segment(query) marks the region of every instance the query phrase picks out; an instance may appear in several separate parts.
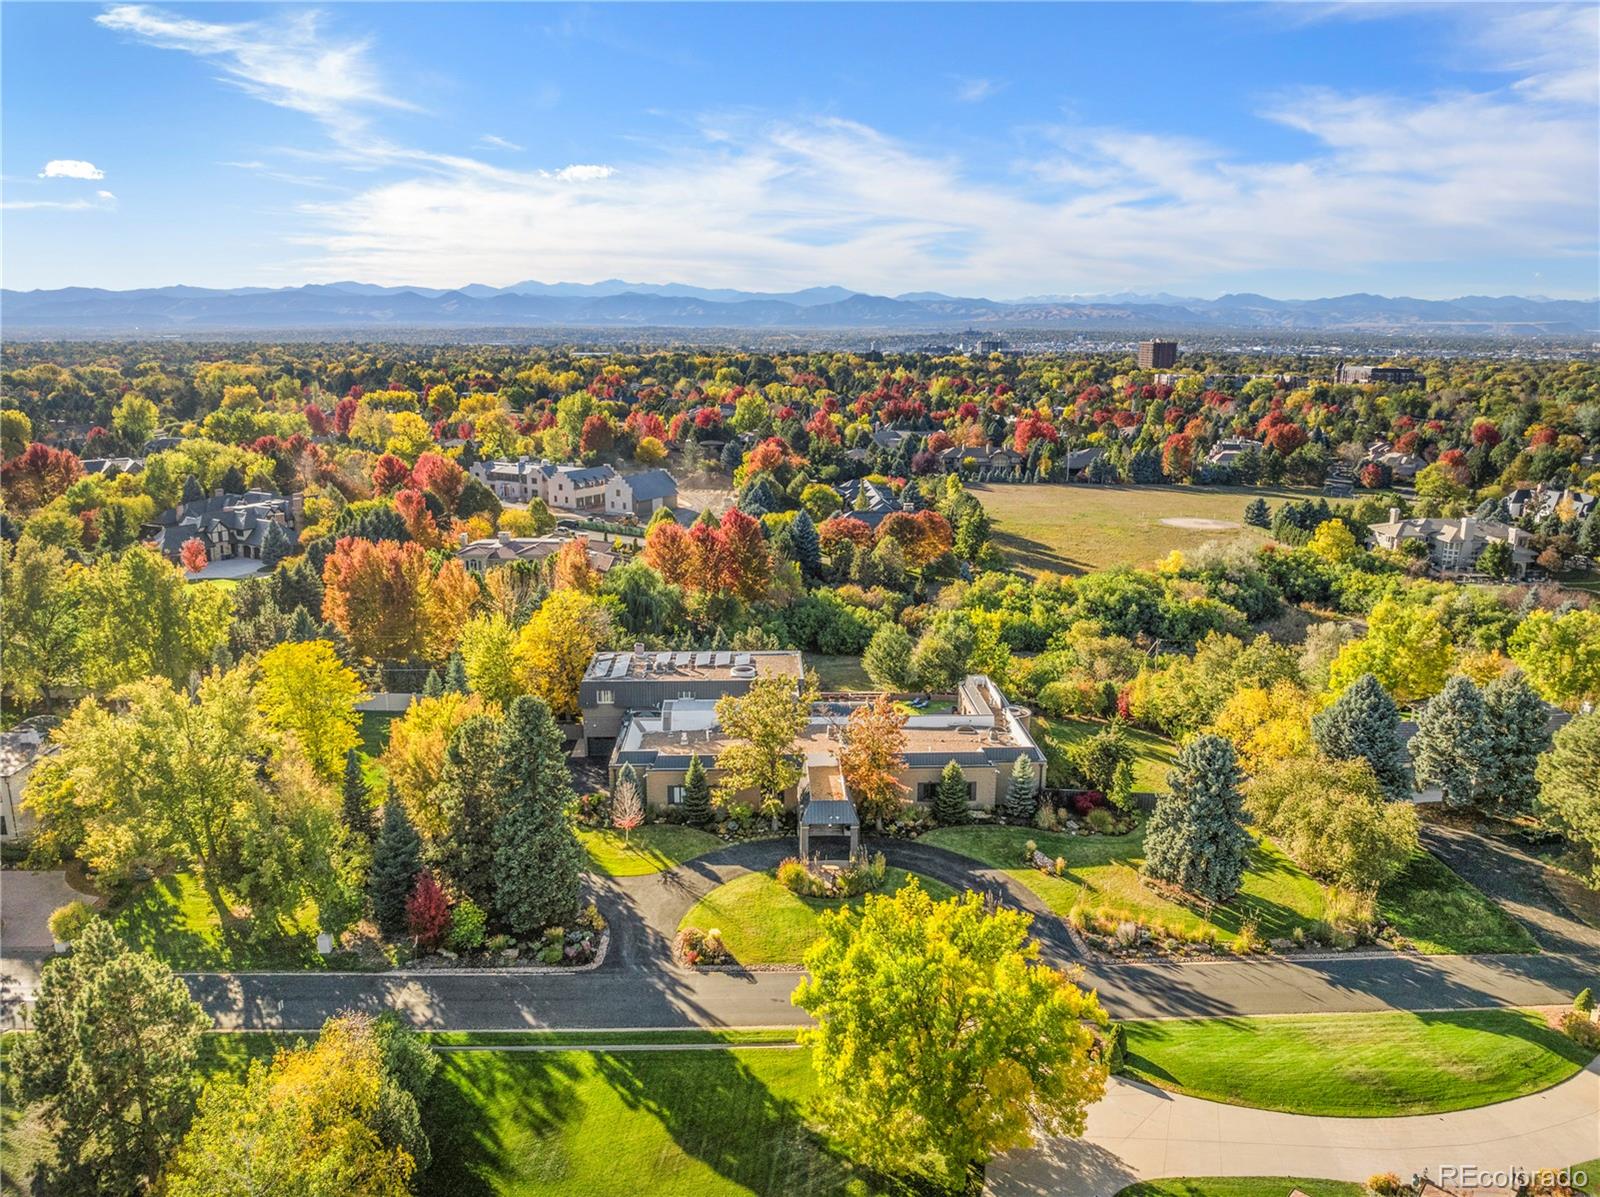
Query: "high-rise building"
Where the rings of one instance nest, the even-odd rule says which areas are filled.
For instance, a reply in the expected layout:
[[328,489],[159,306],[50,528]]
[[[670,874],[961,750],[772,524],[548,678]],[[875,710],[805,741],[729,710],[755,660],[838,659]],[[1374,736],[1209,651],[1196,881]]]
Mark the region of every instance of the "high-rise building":
[[1142,369],[1169,369],[1176,364],[1178,345],[1177,341],[1157,340],[1140,341],[1138,352],[1138,366]]

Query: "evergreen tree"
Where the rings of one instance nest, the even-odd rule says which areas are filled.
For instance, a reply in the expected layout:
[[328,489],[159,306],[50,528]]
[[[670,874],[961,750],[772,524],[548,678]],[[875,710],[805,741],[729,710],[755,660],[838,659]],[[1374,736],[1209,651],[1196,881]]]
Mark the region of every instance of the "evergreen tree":
[[425,680],[422,692],[423,697],[430,698],[440,697],[444,692],[444,685],[436,669],[430,668]]
[[952,759],[944,767],[932,802],[932,813],[935,820],[940,826],[951,826],[964,824],[970,821],[968,784],[963,771],[958,763]]
[[304,642],[321,638],[322,630],[304,606],[296,606],[288,624],[288,639],[297,642]]
[[1403,759],[1399,733],[1399,712],[1392,699],[1371,673],[1365,673],[1349,686],[1332,705],[1312,718],[1312,734],[1318,750],[1327,757],[1340,760],[1361,757],[1367,759],[1386,796],[1393,800],[1406,800],[1411,792],[1411,775]]
[[801,509],[789,526],[788,535],[792,558],[800,565],[805,576],[812,578],[819,576],[822,568],[820,542],[815,525],[807,512]]
[[682,805],[685,821],[692,826],[704,826],[712,820],[711,791],[704,767],[698,755],[693,754],[684,778],[683,801]]
[[576,915],[585,856],[565,814],[573,796],[561,733],[546,703],[534,696],[519,696],[510,703],[501,729],[499,785],[506,811],[493,830],[494,911],[515,934],[526,935],[550,925],[566,925]]
[[1600,507],[1597,507],[1582,523],[1577,539],[1578,548],[1593,560],[1600,560]]
[[1546,706],[1519,673],[1514,672],[1495,679],[1482,689],[1488,725],[1488,738],[1479,785],[1480,798],[1511,814],[1530,810],[1540,790],[1535,774],[1539,758],[1551,745]]
[[1144,872],[1213,902],[1231,899],[1240,886],[1251,841],[1242,824],[1242,803],[1238,788],[1242,776],[1232,744],[1220,736],[1208,734],[1195,738],[1181,750],[1168,780],[1172,792],[1161,795],[1147,827]]
[[490,716],[472,716],[457,727],[449,740],[439,780],[428,797],[442,817],[448,833],[431,844],[431,863],[464,894],[486,910],[491,907],[495,851],[494,834],[506,796],[500,777],[503,744],[500,722]]
[[1009,821],[1021,823],[1031,820],[1037,807],[1036,772],[1033,761],[1025,755],[1020,755],[1015,762],[1003,804],[1003,813]]
[[1458,673],[1449,679],[1440,693],[1426,703],[1417,719],[1417,730],[1410,743],[1412,760],[1419,783],[1439,785],[1446,805],[1465,806],[1473,801],[1489,744],[1489,726],[1482,694],[1470,678]]
[[1256,497],[1247,506],[1244,513],[1244,522],[1249,525],[1264,529],[1269,527],[1271,522],[1269,507],[1264,498]]
[[219,480],[219,486],[225,495],[243,495],[247,489],[244,477],[237,465],[230,465]]
[[181,493],[181,502],[185,504],[199,501],[205,497],[205,493],[198,480],[194,475],[190,474],[185,477]]
[[385,935],[398,936],[406,931],[406,902],[422,869],[421,842],[391,784],[384,808],[383,822],[375,842],[368,885],[375,920]]
[[368,788],[358,753],[354,748],[347,752],[343,778],[341,816],[346,825],[352,832],[370,840],[373,834],[372,817]]
[[269,524],[263,540],[261,559],[268,568],[274,567],[291,552],[292,545],[283,526],[274,521]]
[[913,645],[909,633],[897,622],[887,622],[875,632],[862,657],[862,664],[874,685],[893,691],[907,690],[913,683],[911,664]]
[[454,652],[449,658],[442,684],[443,692],[465,695],[470,691],[465,670],[463,656],[458,652]]

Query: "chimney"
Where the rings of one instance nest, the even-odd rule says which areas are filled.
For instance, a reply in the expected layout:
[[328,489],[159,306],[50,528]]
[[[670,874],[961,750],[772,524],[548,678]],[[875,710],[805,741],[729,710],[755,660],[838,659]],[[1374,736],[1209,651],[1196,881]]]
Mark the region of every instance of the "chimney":
[[499,542],[503,544],[509,544],[512,538],[509,532],[504,530],[499,530],[496,535]]
[[458,536],[459,546],[465,548],[469,543],[469,535],[465,532],[461,532]]
[[645,645],[641,642],[635,642],[632,650],[635,655],[642,657],[645,651]]
[[1388,518],[1390,523],[1395,523],[1399,522],[1399,508],[1393,506],[1389,508],[1389,513]]
[[1460,532],[1464,541],[1470,539],[1473,533],[1473,520],[1468,516],[1463,515],[1460,519]]

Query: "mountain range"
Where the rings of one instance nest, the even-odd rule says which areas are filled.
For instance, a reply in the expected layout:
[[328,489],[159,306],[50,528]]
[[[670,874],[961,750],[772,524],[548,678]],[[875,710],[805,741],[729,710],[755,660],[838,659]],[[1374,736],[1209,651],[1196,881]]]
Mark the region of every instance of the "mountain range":
[[885,297],[829,285],[774,293],[609,280],[593,284],[529,282],[502,287],[474,284],[452,289],[339,282],[292,287],[213,289],[177,286],[118,291],[79,287],[30,291],[0,290],[0,318],[9,331],[30,333],[168,335],[211,333],[497,328],[661,328],[755,330],[947,331],[957,329],[1184,331],[1257,330],[1524,336],[1589,335],[1600,331],[1600,300],[1473,296],[1439,300],[1359,294],[1308,300],[1282,300],[1245,292],[1205,300],[1168,294],[1036,295],[1009,302],[920,291]]

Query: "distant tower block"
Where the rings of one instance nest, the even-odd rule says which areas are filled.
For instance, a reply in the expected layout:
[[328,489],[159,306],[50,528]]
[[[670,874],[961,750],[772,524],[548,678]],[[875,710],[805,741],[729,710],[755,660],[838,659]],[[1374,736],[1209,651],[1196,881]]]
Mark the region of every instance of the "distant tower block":
[[1161,340],[1149,340],[1140,342],[1138,349],[1138,366],[1142,369],[1169,369],[1177,363],[1178,345],[1177,341]]

